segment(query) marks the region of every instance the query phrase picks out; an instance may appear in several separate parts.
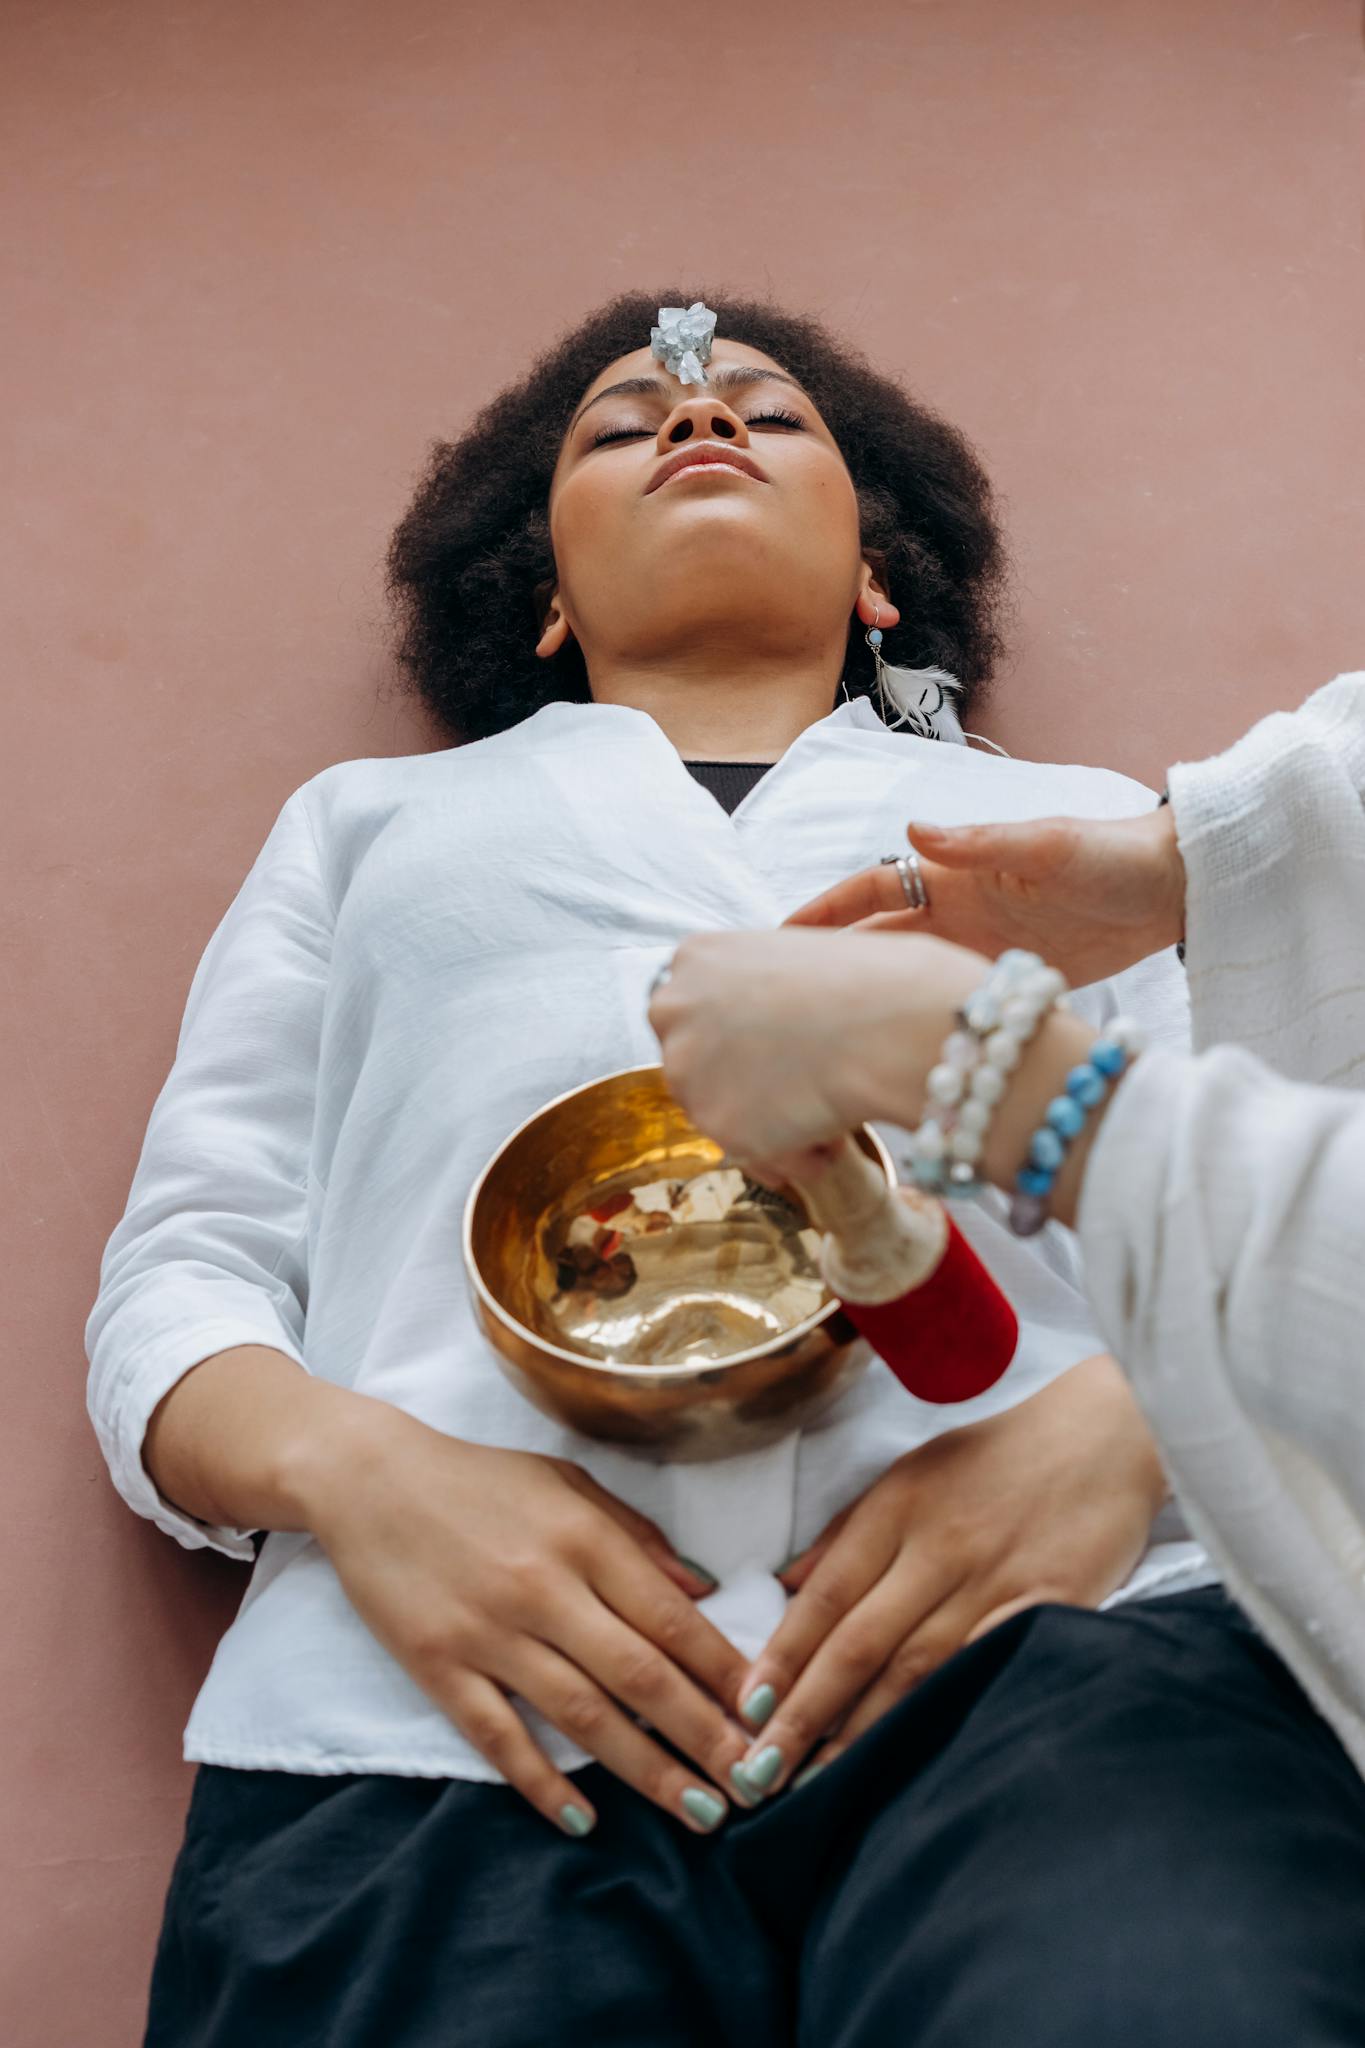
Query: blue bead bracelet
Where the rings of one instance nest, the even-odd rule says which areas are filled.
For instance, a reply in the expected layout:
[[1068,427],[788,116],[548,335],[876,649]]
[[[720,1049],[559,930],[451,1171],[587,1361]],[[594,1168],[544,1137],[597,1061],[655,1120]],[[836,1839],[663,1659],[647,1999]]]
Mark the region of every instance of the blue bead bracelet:
[[1011,1229],[1019,1236],[1029,1237],[1041,1230],[1048,1218],[1050,1200],[1059,1174],[1074,1143],[1084,1130],[1091,1113],[1105,1101],[1113,1086],[1142,1046],[1141,1029],[1129,1019],[1114,1019],[1106,1034],[1093,1044],[1086,1060],[1072,1069],[1066,1078],[1065,1091],[1050,1103],[1030,1143],[1026,1162],[1017,1174],[1009,1217]]

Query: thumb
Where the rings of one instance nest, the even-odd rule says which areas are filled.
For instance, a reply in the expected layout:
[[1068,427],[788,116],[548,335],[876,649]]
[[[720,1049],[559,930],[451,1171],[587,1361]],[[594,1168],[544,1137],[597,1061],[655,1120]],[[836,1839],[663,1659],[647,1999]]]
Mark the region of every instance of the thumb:
[[1070,821],[1059,818],[1019,823],[945,827],[911,822],[906,835],[916,850],[944,868],[1000,870],[1033,880],[1055,871],[1070,850],[1072,834]]

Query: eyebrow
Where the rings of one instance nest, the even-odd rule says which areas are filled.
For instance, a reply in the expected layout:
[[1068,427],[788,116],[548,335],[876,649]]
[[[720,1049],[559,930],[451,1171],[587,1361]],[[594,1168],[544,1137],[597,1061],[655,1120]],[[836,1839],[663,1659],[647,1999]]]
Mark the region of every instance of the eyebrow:
[[[709,387],[722,393],[738,390],[762,381],[781,381],[806,396],[795,380],[778,371],[757,366],[734,365],[718,368],[707,377]],[[615,395],[670,396],[670,387],[659,378],[652,376],[638,376],[624,380],[604,389],[580,408],[569,425],[571,432],[586,412],[604,400]]]

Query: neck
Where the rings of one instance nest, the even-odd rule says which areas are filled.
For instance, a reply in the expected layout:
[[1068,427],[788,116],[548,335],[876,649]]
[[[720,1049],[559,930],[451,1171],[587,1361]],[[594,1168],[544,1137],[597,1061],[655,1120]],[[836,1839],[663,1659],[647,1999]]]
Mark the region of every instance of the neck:
[[774,762],[804,730],[831,713],[839,681],[827,660],[770,658],[756,662],[750,657],[718,661],[700,653],[657,663],[593,661],[590,671],[593,701],[623,705],[649,713],[684,759],[704,761]]

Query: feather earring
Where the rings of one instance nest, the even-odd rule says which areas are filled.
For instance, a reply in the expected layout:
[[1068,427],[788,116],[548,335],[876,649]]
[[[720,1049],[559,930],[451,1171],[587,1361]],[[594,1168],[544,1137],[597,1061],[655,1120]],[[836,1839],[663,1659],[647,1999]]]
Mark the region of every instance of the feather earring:
[[865,636],[874,660],[876,704],[880,715],[890,730],[906,729],[918,737],[964,744],[973,741],[1008,759],[1005,750],[980,735],[963,731],[952,698],[961,692],[961,683],[942,667],[905,668],[887,664],[881,652],[884,635],[879,627],[880,607],[874,606],[874,623]]

